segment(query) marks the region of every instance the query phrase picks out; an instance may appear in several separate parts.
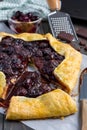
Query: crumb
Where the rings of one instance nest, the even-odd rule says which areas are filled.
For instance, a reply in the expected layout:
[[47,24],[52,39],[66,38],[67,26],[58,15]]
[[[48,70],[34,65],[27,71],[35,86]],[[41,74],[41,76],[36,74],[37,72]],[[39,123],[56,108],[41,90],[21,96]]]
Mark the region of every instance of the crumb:
[[75,97],[79,95],[78,93],[74,93],[76,94],[71,94],[72,97]]
[[16,79],[11,79],[11,83],[15,84]]
[[64,120],[64,117],[59,118],[62,120]]

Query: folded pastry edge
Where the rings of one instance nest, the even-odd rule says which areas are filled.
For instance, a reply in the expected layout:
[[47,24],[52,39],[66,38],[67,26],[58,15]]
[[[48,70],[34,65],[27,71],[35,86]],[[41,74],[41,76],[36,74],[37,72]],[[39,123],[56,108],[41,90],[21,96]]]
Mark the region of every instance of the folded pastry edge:
[[81,67],[82,59],[82,54],[69,45],[70,44],[64,43],[59,41],[50,34],[49,33],[45,35],[49,41],[51,46],[55,51],[64,56],[65,56],[65,58],[60,65],[57,65],[59,66],[55,68],[54,72],[53,72],[55,76],[60,83],[64,90],[70,94],[75,87],[77,82],[78,81]]
[[57,118],[70,115],[75,113],[76,111],[77,113],[77,107],[75,102],[72,98],[72,97],[62,90],[58,89],[52,91],[42,95],[36,98],[30,98],[19,96],[13,96],[11,99],[9,107],[6,114],[6,119],[11,120],[19,120],[36,119],[40,119],[53,118]]

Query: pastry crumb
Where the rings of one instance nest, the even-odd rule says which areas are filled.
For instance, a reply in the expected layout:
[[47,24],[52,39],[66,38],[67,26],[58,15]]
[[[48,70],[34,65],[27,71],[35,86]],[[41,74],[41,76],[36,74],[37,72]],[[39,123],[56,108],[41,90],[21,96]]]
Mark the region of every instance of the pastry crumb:
[[11,79],[11,83],[15,84],[16,79]]
[[62,120],[64,120],[64,117],[59,118]]

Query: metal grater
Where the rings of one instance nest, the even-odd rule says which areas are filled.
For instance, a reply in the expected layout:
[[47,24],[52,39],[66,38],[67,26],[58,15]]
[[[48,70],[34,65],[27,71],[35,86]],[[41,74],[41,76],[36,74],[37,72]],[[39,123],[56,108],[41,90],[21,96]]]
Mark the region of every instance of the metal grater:
[[69,14],[62,12],[60,12],[57,10],[53,12],[48,15],[48,21],[52,32],[53,36],[57,38],[58,34],[62,31],[66,31],[64,32],[69,33],[73,35],[74,37],[73,41],[78,41],[78,37],[77,36],[73,25],[70,17]]

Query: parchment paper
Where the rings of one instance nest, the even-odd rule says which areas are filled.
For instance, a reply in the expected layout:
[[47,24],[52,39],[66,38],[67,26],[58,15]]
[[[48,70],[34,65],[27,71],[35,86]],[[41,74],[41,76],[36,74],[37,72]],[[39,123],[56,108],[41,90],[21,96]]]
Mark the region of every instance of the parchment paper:
[[[80,107],[79,98],[78,100],[79,95],[75,96],[74,98],[76,101],[78,108],[78,112],[74,114],[64,118],[63,120],[59,119],[52,119],[38,120],[33,120],[23,121],[21,122],[27,125],[27,126],[31,126],[30,127],[35,129],[36,130],[80,130],[81,128],[81,114]],[[83,56],[82,61],[81,67],[81,71],[85,68],[87,67],[87,56],[85,55],[81,55]],[[78,82],[74,90],[73,94],[77,94],[78,92]]]
[[[75,96],[74,98],[76,101],[78,108],[78,112],[74,114],[64,118],[63,120],[61,119],[52,119],[38,120],[33,120],[23,121],[21,122],[28,126],[36,130],[80,130],[81,128],[80,121],[81,123],[81,114],[79,101],[78,99],[79,95]],[[87,67],[87,56],[85,55],[83,55],[83,58],[81,67],[81,71],[85,68]],[[76,94],[77,94],[78,86],[78,82],[75,88],[73,93]],[[0,108],[0,112],[2,113],[4,112],[3,108]]]

